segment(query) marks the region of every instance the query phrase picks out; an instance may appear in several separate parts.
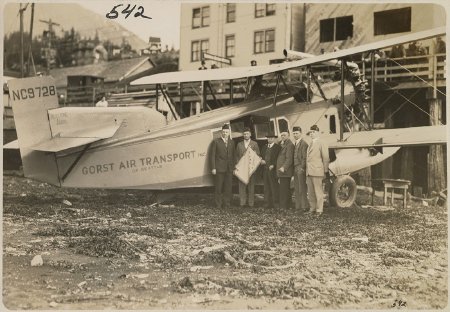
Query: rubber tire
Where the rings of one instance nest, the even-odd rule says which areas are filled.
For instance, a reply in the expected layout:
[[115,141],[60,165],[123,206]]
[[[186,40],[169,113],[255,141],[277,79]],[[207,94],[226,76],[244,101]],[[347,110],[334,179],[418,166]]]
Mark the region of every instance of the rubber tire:
[[[329,197],[331,205],[336,207],[343,208],[347,208],[352,206],[356,199],[357,191],[356,183],[352,177],[348,175],[344,175],[342,176],[338,176],[333,182],[330,190]],[[347,184],[349,188],[349,197],[344,201],[338,197],[338,190],[345,184]]]

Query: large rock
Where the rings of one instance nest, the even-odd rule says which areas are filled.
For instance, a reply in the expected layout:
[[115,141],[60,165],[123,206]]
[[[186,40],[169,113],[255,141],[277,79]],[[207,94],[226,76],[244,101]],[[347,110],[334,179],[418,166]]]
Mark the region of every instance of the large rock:
[[36,255],[31,261],[31,266],[42,266],[43,264],[43,260],[41,255]]

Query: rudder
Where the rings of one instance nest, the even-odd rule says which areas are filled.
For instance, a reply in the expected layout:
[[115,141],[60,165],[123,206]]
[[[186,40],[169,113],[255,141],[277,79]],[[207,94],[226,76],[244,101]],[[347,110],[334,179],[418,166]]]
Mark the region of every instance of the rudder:
[[35,145],[52,138],[48,115],[48,110],[58,108],[58,100],[55,83],[52,77],[45,76],[20,79],[13,79],[8,81],[9,95],[12,106],[24,173],[25,176],[34,179],[55,185],[60,186],[60,182],[55,154],[51,153],[36,151],[31,148]]

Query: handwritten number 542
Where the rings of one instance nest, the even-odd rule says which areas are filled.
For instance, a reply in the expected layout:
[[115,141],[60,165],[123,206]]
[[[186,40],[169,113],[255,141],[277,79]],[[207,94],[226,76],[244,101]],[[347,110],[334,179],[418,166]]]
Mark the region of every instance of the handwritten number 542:
[[[111,11],[106,14],[106,17],[110,19],[115,19],[118,17],[119,13],[120,12],[116,11],[116,7],[117,8],[124,5],[120,4],[115,6],[111,9]],[[134,15],[134,17],[141,17],[149,19],[153,19],[152,18],[145,15],[144,14],[144,8],[140,5],[137,9],[137,11]],[[124,14],[127,19],[136,7],[136,5],[135,5],[130,9],[131,6],[128,4],[126,8],[121,11],[120,13]]]

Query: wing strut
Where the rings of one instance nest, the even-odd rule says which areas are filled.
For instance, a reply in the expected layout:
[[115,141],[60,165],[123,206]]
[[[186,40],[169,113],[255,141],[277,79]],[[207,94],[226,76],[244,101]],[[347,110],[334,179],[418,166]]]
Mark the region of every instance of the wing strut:
[[223,105],[221,101],[220,103],[216,97],[214,90],[213,90],[210,82],[208,81],[204,83],[207,85],[207,86],[214,100],[214,103],[215,101],[217,107],[223,107]]
[[[323,91],[323,90],[317,79],[317,78],[312,70],[310,70],[310,73],[311,77],[316,85],[321,95],[324,100],[328,100],[327,99],[324,92]],[[308,87],[308,91],[309,93],[309,89]]]
[[309,64],[307,67],[307,91],[306,100],[309,104],[310,102],[310,93],[311,87],[310,89],[311,81],[311,67]]
[[277,80],[275,92],[274,97],[273,107],[275,108],[276,107],[277,97],[280,81],[280,79],[281,73],[277,73]]
[[345,60],[341,58],[341,105],[339,106],[340,122],[340,136],[339,141],[343,141],[344,123],[345,118],[344,115],[344,104],[345,106],[344,100],[345,88],[344,90],[345,84]]
[[168,105],[169,109],[170,109],[172,114],[176,121],[177,119],[178,121],[178,117],[176,116],[180,115],[175,111],[174,110],[173,106],[172,108],[172,103],[169,99],[167,94],[166,93],[162,88],[161,91]]
[[163,96],[175,120],[178,120],[178,116],[180,115],[174,108],[170,99],[165,90],[163,89],[161,84],[157,84],[156,87],[156,108],[157,112],[159,109],[158,102],[159,96],[158,91],[160,88],[161,93]]
[[371,53],[371,84],[370,89],[371,87],[370,94],[371,92],[370,105],[370,116],[369,125],[370,129],[373,129],[374,123],[374,111],[375,91],[375,61],[376,61],[375,57],[375,53],[373,50]]
[[285,88],[290,96],[293,96],[292,92],[291,92],[286,83],[282,75],[280,74],[279,76]]
[[229,93],[230,99],[230,103],[228,104],[232,105],[233,103],[233,79],[230,79],[230,90],[229,88],[230,95]]
[[89,143],[87,144],[86,144],[82,151],[79,153],[77,157],[71,165],[66,172],[62,177],[61,179],[64,183],[64,181],[69,174],[73,169],[90,146],[93,143]]

